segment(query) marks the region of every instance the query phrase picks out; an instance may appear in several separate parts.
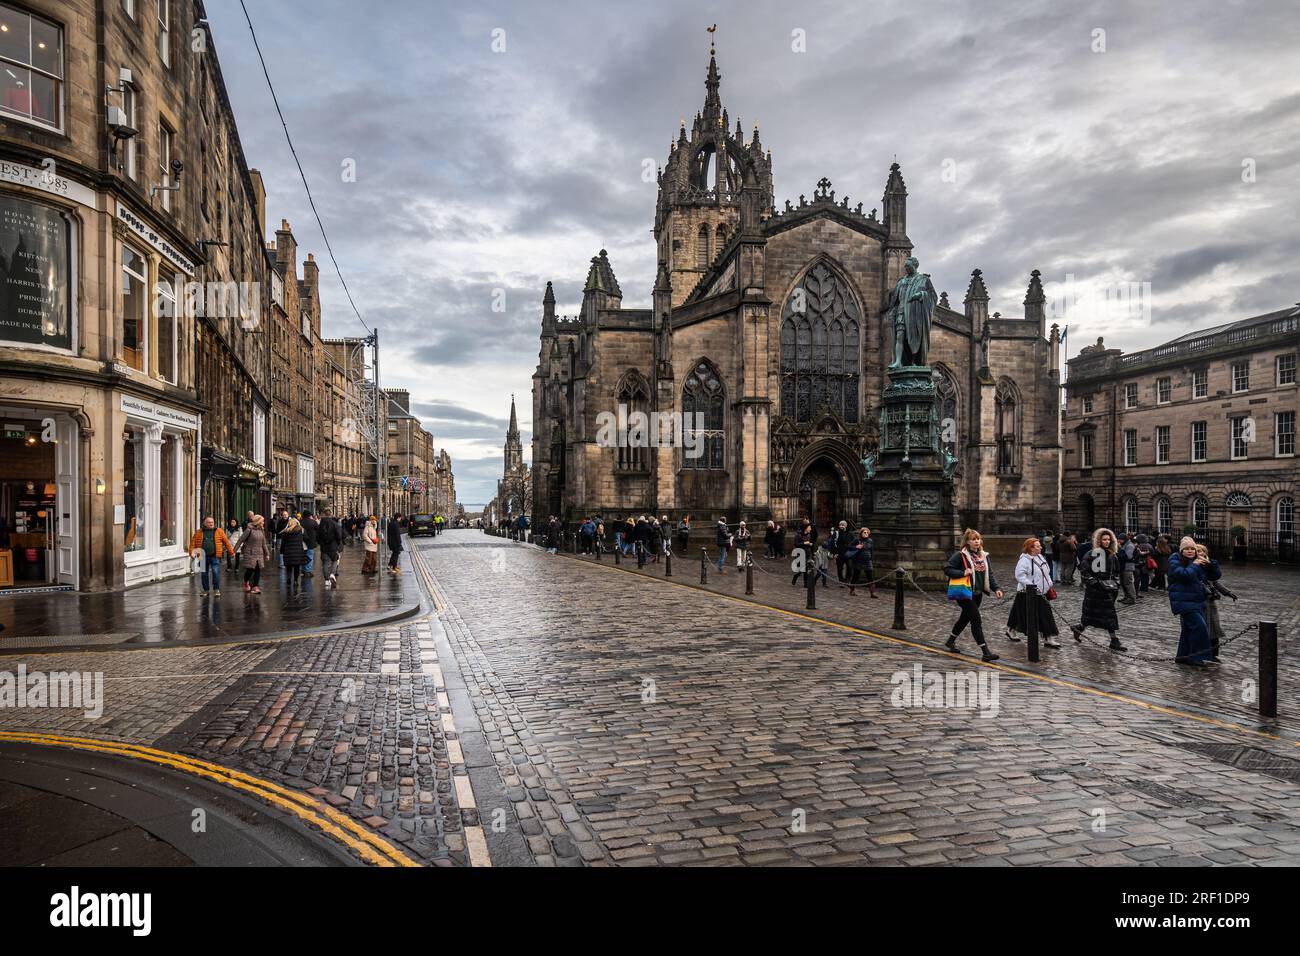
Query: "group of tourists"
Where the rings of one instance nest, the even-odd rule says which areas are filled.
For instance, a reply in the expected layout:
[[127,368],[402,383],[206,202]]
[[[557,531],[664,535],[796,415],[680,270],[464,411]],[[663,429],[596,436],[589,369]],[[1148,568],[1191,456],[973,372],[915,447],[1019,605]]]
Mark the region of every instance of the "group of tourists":
[[[1180,618],[1181,629],[1175,660],[1178,664],[1198,667],[1217,664],[1222,631],[1217,602],[1222,597],[1237,597],[1220,583],[1222,571],[1205,546],[1185,536],[1174,551],[1162,535],[1153,546],[1146,535],[1127,533],[1121,537],[1104,527],[1084,538],[1087,547],[1078,548],[1079,535],[1045,535],[1026,538],[1015,568],[1016,594],[1005,626],[1006,639],[1017,643],[1029,631],[1032,620],[1046,647],[1059,648],[1059,632],[1050,603],[1057,598],[1055,584],[1072,584],[1077,571],[1084,588],[1080,621],[1069,628],[1076,642],[1082,643],[1087,628],[1096,628],[1108,634],[1110,651],[1127,651],[1120,639],[1116,604],[1137,604],[1138,596],[1153,590],[1167,590],[1171,612]],[[1003,596],[978,531],[967,528],[959,548],[949,558],[944,568],[949,581],[947,595],[961,610],[945,645],[952,651],[967,627],[986,661],[998,660],[984,633],[980,608],[985,595]]]
[[[351,543],[361,543],[364,553],[361,574],[376,574],[381,525],[374,515],[363,519],[351,515],[341,518],[331,515],[328,508],[320,508],[319,518],[309,511],[293,514],[281,506],[269,524],[264,517],[249,510],[242,525],[232,517],[224,528],[217,527],[214,517],[206,517],[190,539],[190,555],[200,563],[202,594],[220,596],[222,565],[230,572],[242,568],[244,592],[261,595],[262,572],[275,559],[291,591],[301,587],[302,579],[315,576],[318,551],[322,576],[327,589],[337,588],[341,549]],[[400,557],[403,550],[404,516],[399,514],[384,523],[389,555],[388,572],[401,574]]]

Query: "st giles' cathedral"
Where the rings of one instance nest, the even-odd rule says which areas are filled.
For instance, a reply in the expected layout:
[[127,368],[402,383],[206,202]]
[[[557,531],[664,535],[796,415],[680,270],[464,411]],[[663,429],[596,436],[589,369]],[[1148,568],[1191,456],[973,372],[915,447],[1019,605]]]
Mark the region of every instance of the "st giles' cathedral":
[[[886,303],[914,250],[907,234],[907,191],[897,162],[888,172],[880,213],[839,200],[824,177],[809,197],[774,205],[771,153],[763,149],[757,129],[749,140],[721,104],[719,70],[711,53],[704,105],[688,131],[683,123],[660,175],[654,226],[658,264],[651,309],[623,309],[621,289],[605,250],[591,259],[579,316],[558,318],[550,282],[544,291],[539,363],[533,377],[533,509],[538,518],[649,513],[697,519],[790,520],[806,514],[822,529],[843,518],[871,523],[872,494],[861,459],[878,449],[880,397],[896,350]],[[960,311],[941,294],[932,314],[928,363],[933,370],[945,426],[944,450],[956,457],[954,503],[962,523],[993,533],[1029,532],[1059,522],[1059,332],[1046,328],[1045,297],[1037,270],[1030,277],[1020,319],[992,313],[980,269],[973,270]],[[619,447],[597,440],[599,422],[621,406],[650,415],[680,413],[705,427],[690,455],[681,447]]]

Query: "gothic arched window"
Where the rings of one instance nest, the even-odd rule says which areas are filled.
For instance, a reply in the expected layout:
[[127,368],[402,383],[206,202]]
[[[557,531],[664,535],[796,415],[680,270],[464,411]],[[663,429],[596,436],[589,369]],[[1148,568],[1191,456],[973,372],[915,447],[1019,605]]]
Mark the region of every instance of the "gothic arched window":
[[723,223],[719,223],[716,228],[716,239],[715,252],[722,249],[725,246],[728,234],[727,226]]
[[797,422],[811,421],[823,404],[851,424],[858,421],[860,317],[858,307],[846,283],[827,264],[819,262],[807,271],[785,304],[781,335],[781,413]]
[[628,423],[627,431],[620,435],[617,445],[617,466],[619,470],[642,471],[648,469],[648,421],[641,425],[634,417],[634,413],[648,414],[649,387],[644,379],[636,370],[625,373],[616,390],[619,419]]
[[942,364],[936,364],[932,370],[939,401],[940,448],[955,457],[960,457],[961,438],[959,430],[959,388],[955,378],[950,370]]
[[709,252],[710,234],[708,225],[701,223],[697,235],[695,252],[696,268],[702,270],[707,268],[711,260]]
[[691,439],[683,454],[683,469],[718,470],[723,469],[724,409],[725,392],[715,369],[707,362],[699,362],[685,382],[682,401],[683,431],[689,434]]
[[1018,474],[1020,470],[1020,430],[1021,412],[1018,388],[1012,380],[1003,377],[998,383],[995,394],[995,427],[997,460],[996,469],[999,474]]
[[1173,530],[1173,514],[1172,505],[1168,497],[1161,495],[1156,498],[1154,508],[1156,529],[1158,534],[1171,534]]

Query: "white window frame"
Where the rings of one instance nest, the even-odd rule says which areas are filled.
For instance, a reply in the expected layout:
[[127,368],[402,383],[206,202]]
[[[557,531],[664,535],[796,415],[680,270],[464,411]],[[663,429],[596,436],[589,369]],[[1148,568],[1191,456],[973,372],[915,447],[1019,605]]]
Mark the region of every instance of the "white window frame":
[[1093,414],[1093,396],[1089,395],[1087,396],[1083,396],[1081,401],[1082,405],[1082,414]]
[[1172,381],[1170,377],[1165,376],[1157,379],[1156,385],[1157,399],[1157,404],[1162,405],[1169,404],[1172,400]]
[[121,5],[123,10],[128,17],[133,20],[135,19],[135,0],[121,0]]
[[1125,532],[1136,532],[1139,526],[1140,516],[1139,510],[1136,498],[1132,496],[1125,497],[1123,505],[1124,511],[1123,515]]
[[[127,83],[122,86],[121,99],[124,118],[129,127],[138,130],[137,117],[139,92],[133,84]],[[138,174],[137,161],[138,153],[137,142],[138,136],[132,136],[122,142],[124,171],[128,179],[135,181]]]
[[[1171,426],[1157,426],[1155,434],[1155,460],[1156,464],[1170,464],[1171,437]],[[1162,449],[1162,437],[1163,439],[1163,452]]]
[[[1248,459],[1248,442],[1244,441],[1245,423],[1248,416],[1233,416],[1229,418],[1230,428],[1230,460],[1237,461]],[[1242,449],[1241,454],[1236,453],[1239,441]],[[1243,434],[1239,436],[1239,427]]]
[[[1293,496],[1285,495],[1277,500],[1274,507],[1274,529],[1276,535],[1289,534],[1294,538],[1295,532],[1295,501]],[[1283,506],[1285,502],[1288,506],[1289,516],[1287,523],[1289,527],[1283,528]]]
[[[1250,365],[1249,361],[1239,361],[1231,364],[1230,370],[1231,374],[1231,391],[1234,395],[1249,392]],[[1239,370],[1241,372],[1244,381],[1239,388],[1238,377]]]
[[[1191,422],[1191,437],[1190,460],[1194,462],[1207,462],[1208,452],[1208,423],[1203,421]],[[1197,456],[1197,429],[1199,425],[1201,433],[1200,443],[1201,456]]]
[[172,185],[170,177],[170,163],[172,158],[174,146],[174,133],[160,117],[157,125],[158,133],[158,158],[160,170],[160,186],[165,187],[159,190],[159,194],[163,210],[171,212],[171,191],[167,188]]
[[[1275,384],[1279,387],[1297,384],[1297,360],[1296,353],[1284,353],[1277,356],[1275,360]],[[1284,360],[1289,360],[1289,366],[1284,370]],[[1289,374],[1287,380],[1283,380],[1284,371]]]
[[1139,389],[1137,383],[1126,383],[1124,387],[1125,409],[1128,410],[1137,409],[1139,402]]
[[1173,513],[1172,502],[1166,497],[1160,497],[1156,499],[1155,510],[1155,522],[1158,534],[1172,534]]
[[1080,456],[1081,468],[1093,468],[1094,449],[1093,436],[1091,432],[1085,432],[1080,434]]
[[[28,71],[28,90],[30,95],[30,73],[35,72],[55,82],[55,104],[56,122],[49,122],[0,107],[0,113],[6,121],[13,121],[43,129],[65,132],[67,61],[66,33],[61,23],[31,12],[12,3],[3,3],[18,16],[27,16],[29,43],[27,63],[0,58],[0,65],[12,64],[15,68]],[[39,20],[58,31],[61,60],[59,65],[60,75],[56,75],[34,65],[34,58],[31,52],[31,20]]]
[[[1294,410],[1282,410],[1275,413],[1274,420],[1274,457],[1287,458],[1295,456],[1296,436],[1296,415]],[[1283,434],[1281,426],[1283,416],[1290,416],[1290,427],[1287,433],[1290,438],[1291,450],[1286,452],[1282,451],[1282,440]]]
[[1208,369],[1193,370],[1192,378],[1193,399],[1208,398]]
[[[1210,510],[1208,500],[1204,495],[1198,494],[1192,497],[1189,502],[1189,520],[1200,532],[1208,531]],[[1204,512],[1204,522],[1199,521],[1197,516],[1198,506],[1202,508]]]
[[1138,438],[1136,429],[1126,429],[1123,433],[1124,447],[1123,445],[1124,463],[1125,467],[1137,466],[1137,452]]
[[267,422],[266,411],[260,404],[254,403],[253,410],[253,441],[252,458],[258,465],[266,466],[266,428]]
[[[161,279],[155,284],[155,301],[160,306],[155,310],[155,334],[160,335],[164,323],[170,320],[172,332],[171,361],[171,377],[164,376],[161,362],[162,354],[161,341],[158,350],[159,365],[157,378],[175,386],[179,378],[179,344],[181,329],[179,310],[180,305],[177,299],[175,281],[182,277],[175,275],[171,284]],[[164,302],[171,302],[171,313],[170,318],[163,307]]]
[[159,29],[157,41],[157,47],[161,63],[166,67],[170,67],[170,38],[171,0],[157,0],[158,6],[158,25]]
[[[149,257],[138,249],[127,243],[121,243],[121,273],[136,279],[140,282],[140,304],[139,327],[137,335],[138,349],[142,354],[140,374],[150,375],[151,343],[150,309],[148,303],[148,289]],[[128,249],[143,262],[143,271],[138,273],[129,269],[125,253]],[[123,299],[122,318],[123,340],[122,347],[125,351],[125,327],[127,319],[125,304],[125,294],[118,290]]]

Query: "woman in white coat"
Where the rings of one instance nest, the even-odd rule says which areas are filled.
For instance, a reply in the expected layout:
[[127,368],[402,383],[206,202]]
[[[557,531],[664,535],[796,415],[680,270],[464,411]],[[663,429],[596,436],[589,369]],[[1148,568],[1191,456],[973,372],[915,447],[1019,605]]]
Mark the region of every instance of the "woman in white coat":
[[[1039,636],[1043,638],[1046,647],[1057,648],[1061,646],[1056,639],[1059,632],[1051,609],[1048,595],[1053,586],[1051,568],[1043,554],[1042,544],[1035,536],[1025,540],[1015,571],[1017,593],[1008,618],[1006,633],[1008,640],[1015,642],[1020,640],[1019,634],[1026,634],[1031,616],[1037,620]],[[1037,588],[1037,593],[1031,595],[1027,588],[1032,585]]]

